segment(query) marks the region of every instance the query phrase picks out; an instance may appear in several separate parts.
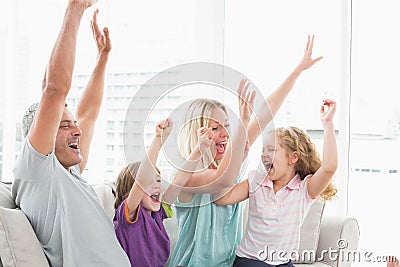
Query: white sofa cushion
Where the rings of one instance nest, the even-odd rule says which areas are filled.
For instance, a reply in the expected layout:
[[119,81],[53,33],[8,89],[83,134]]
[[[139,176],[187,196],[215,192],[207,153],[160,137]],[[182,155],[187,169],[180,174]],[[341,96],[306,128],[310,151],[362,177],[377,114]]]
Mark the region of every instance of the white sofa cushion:
[[24,213],[18,209],[11,209],[0,207],[0,257],[3,264],[6,267],[36,266],[40,267],[44,266],[47,267],[49,266],[48,262],[29,222]]
[[16,208],[15,202],[13,201],[10,190],[10,186],[4,183],[0,182],[0,206],[11,209]]
[[93,188],[100,200],[102,205],[108,216],[111,220],[113,220],[115,212],[114,206],[115,198],[115,183],[111,181],[106,180],[101,183],[93,185]]
[[[360,234],[360,231],[357,219],[352,217],[344,216],[325,216],[322,220],[320,238],[317,254],[324,257],[320,261],[330,266],[339,267],[350,267],[353,261],[347,259],[348,255],[353,255],[348,253],[352,251],[357,251]],[[344,242],[345,248],[340,249],[341,253],[338,253],[337,257],[333,257],[326,252],[326,249],[339,250],[338,243],[339,241]]]
[[305,219],[304,220],[300,230],[299,260],[295,262],[302,263],[312,263],[316,261],[316,254],[319,240],[321,224],[322,216],[325,205],[325,202],[317,199],[312,205]]

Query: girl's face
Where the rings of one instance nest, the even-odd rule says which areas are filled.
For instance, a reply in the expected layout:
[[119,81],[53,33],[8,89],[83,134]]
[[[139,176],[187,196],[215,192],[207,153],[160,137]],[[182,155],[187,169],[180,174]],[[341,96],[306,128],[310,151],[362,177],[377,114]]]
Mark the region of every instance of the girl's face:
[[287,176],[289,170],[291,165],[293,166],[289,158],[288,153],[282,144],[281,140],[272,133],[270,133],[265,139],[261,157],[264,167],[270,180],[274,181],[286,176]]
[[230,127],[228,118],[225,112],[220,108],[214,108],[211,113],[208,127],[212,129],[213,135],[214,133],[212,140],[214,141],[215,145],[215,160],[221,160],[223,157],[226,149],[226,145],[229,137],[229,133],[228,132]]
[[146,211],[151,215],[151,213],[160,210],[162,193],[161,180],[161,179],[160,175],[155,173],[153,179],[154,181],[149,188],[145,188],[145,193],[143,197],[142,196],[141,204]]

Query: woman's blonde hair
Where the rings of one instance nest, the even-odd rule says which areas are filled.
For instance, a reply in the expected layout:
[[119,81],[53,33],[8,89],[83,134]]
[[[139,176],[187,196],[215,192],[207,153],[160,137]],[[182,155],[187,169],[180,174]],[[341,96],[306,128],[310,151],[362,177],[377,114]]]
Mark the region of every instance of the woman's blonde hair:
[[[289,152],[296,152],[298,155],[298,159],[295,165],[295,171],[299,174],[301,179],[304,179],[307,175],[315,173],[321,166],[322,162],[318,153],[316,149],[309,136],[301,130],[299,128],[290,126],[291,127],[281,127],[276,129],[275,132],[276,135],[282,143],[283,147]],[[337,190],[331,182],[324,191],[319,195],[325,200],[329,200],[337,194]]]
[[[227,110],[223,104],[216,100],[200,98],[200,99],[193,100],[186,111],[182,129],[179,134],[179,148],[181,153],[184,158],[187,158],[195,147],[198,141],[198,137],[197,130],[202,127],[208,127],[211,114],[213,109],[217,108],[221,108],[225,113],[228,116]],[[215,160],[210,149],[202,159],[199,168],[207,168],[211,165],[213,167],[217,167],[218,163]]]
[[129,164],[121,170],[117,178],[116,183],[116,197],[114,205],[114,208],[117,209],[121,204],[128,196],[131,189],[135,181],[135,178],[140,165],[140,161],[132,163]]

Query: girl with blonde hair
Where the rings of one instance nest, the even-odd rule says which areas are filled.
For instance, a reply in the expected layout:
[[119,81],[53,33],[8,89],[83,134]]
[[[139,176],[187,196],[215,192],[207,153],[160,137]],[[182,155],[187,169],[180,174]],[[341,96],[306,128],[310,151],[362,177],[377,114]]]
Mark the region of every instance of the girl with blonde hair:
[[203,157],[201,166],[194,172],[175,202],[176,215],[179,226],[179,237],[173,254],[170,260],[170,266],[232,266],[235,258],[235,250],[241,239],[241,207],[237,204],[225,206],[217,206],[214,201],[225,194],[237,181],[242,161],[246,155],[249,146],[253,144],[262,131],[272,119],[293,87],[297,79],[303,71],[311,67],[323,57],[312,59],[312,53],[314,38],[309,36],[303,58],[286,80],[274,91],[267,98],[256,116],[250,119],[250,110],[246,102],[253,104],[255,95],[247,93],[249,85],[245,79],[241,81],[239,87],[239,104],[241,112],[241,122],[245,129],[239,128],[229,144],[229,121],[227,112],[224,105],[214,100],[202,99],[194,100],[187,110],[185,124],[181,132],[180,147],[183,155],[188,155],[192,149],[197,127],[208,127],[211,131],[213,144],[207,156]]
[[260,266],[294,266],[291,262],[291,255],[299,250],[300,234],[300,227],[311,205],[316,198],[330,199],[336,194],[336,190],[330,182],[337,168],[338,161],[336,141],[333,123],[333,119],[336,109],[336,102],[329,100],[324,100],[321,110],[321,119],[325,131],[323,149],[323,161],[321,161],[314,145],[307,134],[295,127],[277,128],[274,132],[270,132],[266,137],[261,158],[266,172],[250,172],[249,178],[234,186],[231,191],[214,203],[218,205],[229,205],[240,202],[249,198],[249,205],[248,222],[244,236],[236,252],[234,267]]

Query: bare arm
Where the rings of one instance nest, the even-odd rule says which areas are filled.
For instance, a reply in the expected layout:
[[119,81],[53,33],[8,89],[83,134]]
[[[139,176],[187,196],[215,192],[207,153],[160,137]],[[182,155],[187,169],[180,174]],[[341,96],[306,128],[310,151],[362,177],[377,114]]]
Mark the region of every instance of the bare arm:
[[64,109],[65,101],[71,86],[72,76],[75,60],[76,43],[78,30],[83,14],[86,9],[98,0],[70,0],[66,10],[62,26],[51,55],[46,72],[45,84],[42,90],[42,96],[39,107],[29,133],[29,139],[33,147],[42,154],[46,155],[50,153],[54,150],[56,136]]
[[166,204],[171,205],[176,199],[181,192],[183,188],[191,177],[196,169],[198,165],[202,155],[213,143],[211,139],[213,135],[211,128],[203,127],[197,130],[198,136],[198,143],[181,167],[177,170],[173,180],[170,186],[168,187],[163,196],[163,199]]
[[167,138],[171,131],[172,125],[172,121],[169,119],[167,119],[158,123],[156,127],[156,134],[151,144],[147,153],[141,163],[135,178],[135,182],[132,187],[126,201],[128,207],[129,215],[131,220],[135,217],[137,210],[142,198],[147,191],[146,191],[152,184],[154,180],[153,178],[157,175],[155,168],[159,152],[163,144],[163,140]]
[[338,163],[338,156],[334,126],[332,120],[334,116],[336,109],[336,103],[331,100],[325,100],[321,108],[321,120],[323,124],[325,132],[324,134],[323,155],[323,161],[321,166],[316,172],[310,179],[308,183],[308,193],[311,198],[315,198],[321,194],[329,184],[332,178],[336,171]]
[[93,135],[95,123],[98,116],[103,98],[104,90],[105,72],[109,53],[111,49],[111,43],[108,29],[104,28],[102,33],[99,28],[97,21],[98,9],[93,13],[93,18],[91,22],[91,26],[94,39],[95,39],[98,50],[97,62],[86,88],[83,93],[77,106],[76,115],[77,120],[82,131],[82,134],[80,138],[80,148],[83,159],[79,166],[82,173],[83,171],[88,159],[89,151]]
[[[193,193],[214,193],[219,191],[224,188],[232,186],[239,173],[245,149],[247,137],[245,130],[250,120],[251,108],[253,104],[255,96],[255,92],[247,92],[248,86],[249,85],[246,80],[242,80],[239,86],[238,93],[239,105],[241,121],[243,125],[239,124],[236,134],[234,134],[231,143],[232,145],[228,144],[226,152],[217,169],[207,169],[201,172],[193,174],[186,185],[185,191]],[[235,153],[233,153],[233,149],[235,149]]]
[[237,184],[228,192],[223,196],[217,200],[214,201],[215,204],[220,205],[229,205],[241,202],[249,197],[249,183],[248,179],[247,179]]
[[265,101],[257,113],[257,116],[252,118],[249,125],[248,130],[248,135],[250,143],[250,147],[252,145],[260,134],[277,113],[284,101],[292,89],[296,81],[300,75],[303,71],[309,68],[322,59],[322,56],[312,60],[312,54],[314,39],[313,35],[310,41],[310,37],[309,35],[304,55],[300,62],[281,85],[267,97]]

